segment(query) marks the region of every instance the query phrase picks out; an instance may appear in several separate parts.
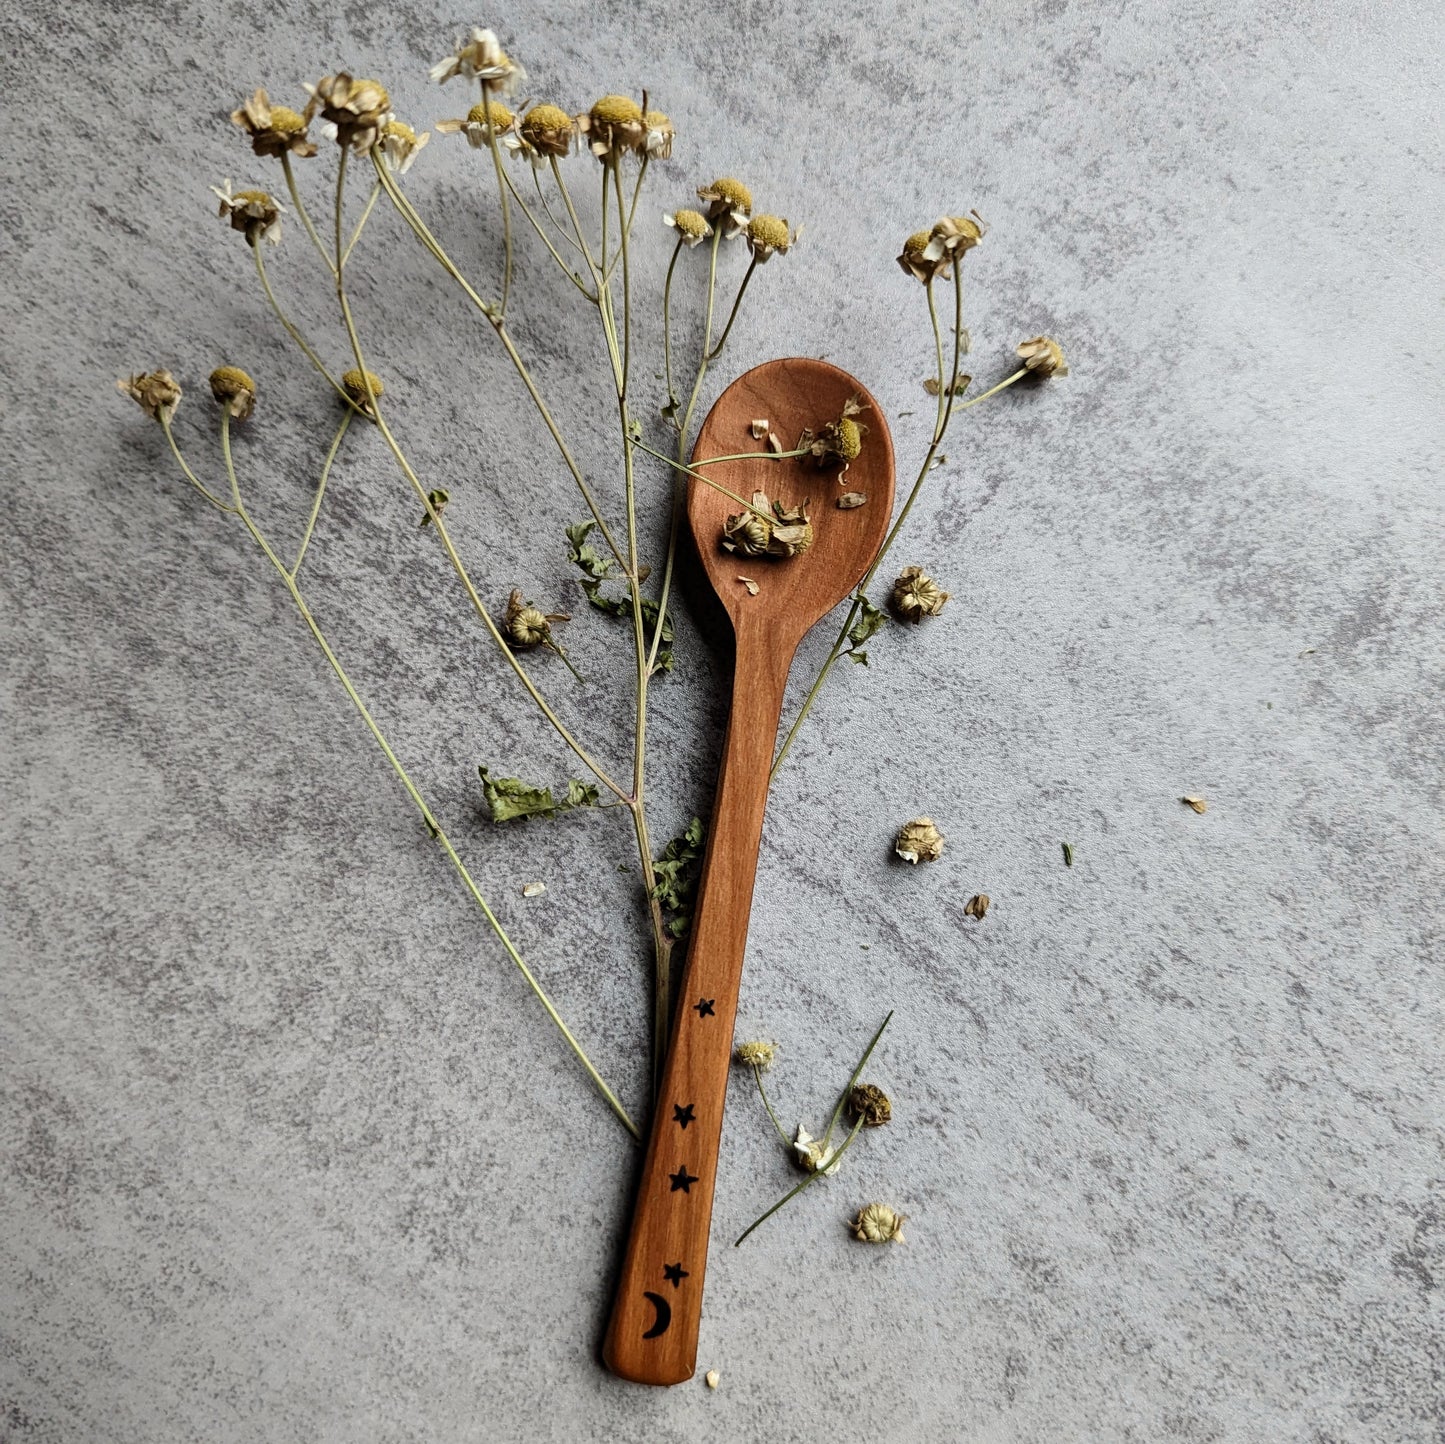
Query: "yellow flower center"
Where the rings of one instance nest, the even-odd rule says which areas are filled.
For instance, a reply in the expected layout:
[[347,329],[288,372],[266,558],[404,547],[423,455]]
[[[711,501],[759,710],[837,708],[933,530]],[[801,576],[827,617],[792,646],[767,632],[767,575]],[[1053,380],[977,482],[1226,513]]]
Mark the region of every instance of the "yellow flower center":
[[270,106],[270,129],[281,134],[289,135],[305,130],[305,121],[301,115],[288,107],[274,105]]
[[860,454],[862,441],[860,426],[852,418],[843,418],[836,424],[835,431],[836,450],[846,461],[852,461]]
[[230,366],[221,366],[212,372],[209,379],[213,394],[220,396],[233,396],[243,391],[254,395],[256,390],[255,381],[241,368]]
[[375,80],[354,80],[351,90],[350,101],[353,105],[363,99],[370,102],[369,109],[381,112],[390,111],[391,105],[388,91]]
[[398,120],[393,120],[384,127],[384,134],[388,137],[400,139],[409,145],[414,144],[416,137],[414,130],[409,124]]
[[653,110],[645,113],[643,120],[646,127],[650,130],[670,130],[672,126],[669,116],[662,112]]
[[690,209],[684,209],[676,212],[673,217],[674,226],[682,233],[690,237],[701,238],[707,234],[707,222],[701,213]]
[[701,189],[698,194],[705,199],[719,198],[725,200],[731,208],[748,212],[752,207],[752,197],[750,189],[734,178],[725,177],[716,180],[709,186]]
[[603,126],[612,126],[638,122],[643,118],[640,106],[628,96],[610,95],[601,98],[591,107],[590,115],[593,122]]
[[923,229],[908,237],[903,246],[904,254],[911,259],[921,259],[923,253],[932,237],[931,229]]
[[515,119],[513,112],[505,105],[496,101],[487,101],[476,104],[469,110],[467,118],[469,123],[486,127],[489,117],[494,132],[500,133],[510,129]]
[[275,203],[268,193],[256,190],[237,191],[232,198],[233,204],[238,203],[245,205],[257,205],[267,208],[274,208]]
[[572,127],[572,118],[558,106],[544,103],[533,107],[527,114],[522,123],[522,131],[529,136],[540,133],[548,132],[567,131]]
[[341,378],[343,388],[351,399],[363,404],[368,398],[368,387],[372,395],[379,396],[384,393],[384,387],[377,374],[368,370],[364,373],[359,369],[353,368],[346,371]]
[[787,222],[779,217],[768,215],[759,215],[752,218],[748,227],[749,238],[758,244],[785,251],[790,243],[790,234]]

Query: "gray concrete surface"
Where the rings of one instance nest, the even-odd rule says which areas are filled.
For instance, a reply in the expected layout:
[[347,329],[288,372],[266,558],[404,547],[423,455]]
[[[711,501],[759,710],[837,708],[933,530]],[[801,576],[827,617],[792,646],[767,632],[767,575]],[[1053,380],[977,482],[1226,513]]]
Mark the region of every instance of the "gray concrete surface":
[[[492,18],[439,7],[9,6],[5,65],[4,672],[0,1435],[17,1443],[486,1440],[1438,1441],[1444,1437],[1445,1159],[1441,1153],[1441,493],[1439,10],[1425,5],[1124,5],[552,7],[525,1]],[[976,205],[995,228],[967,265],[976,372],[998,375],[1017,339],[1047,329],[1069,348],[1069,380],[970,413],[899,554],[934,568],[955,596],[939,623],[876,644],[874,666],[839,677],[774,793],[740,1026],[782,1044],[774,1091],[788,1120],[814,1121],[884,1011],[898,1012],[871,1074],[896,1097],[896,1123],[736,1252],[727,1241],[793,1179],[741,1079],[728,1116],[700,1363],[723,1379],[654,1393],[615,1382],[596,1363],[635,1158],[448,873],[253,547],[179,486],[157,433],[111,387],[129,369],[169,363],[191,389],[178,428],[208,477],[219,470],[203,376],[224,359],[257,373],[264,407],[237,447],[259,514],[294,537],[333,410],[261,306],[240,240],[211,217],[208,184],[263,179],[225,114],[258,81],[282,98],[339,63],[384,78],[404,115],[430,123],[459,106],[425,71],[471,20],[496,22],[547,98],[647,87],[678,122],[678,151],[645,201],[639,291],[654,319],[668,239],[655,218],[719,171],[751,179],[761,203],[808,225],[798,251],[765,269],[718,379],[774,354],[823,354],[860,375],[889,409],[901,458],[922,453],[929,345],[921,295],[891,259],[912,227]],[[501,834],[478,817],[475,765],[560,780],[568,761],[490,655],[371,434],[347,445],[310,569],[316,609],[530,958],[628,1101],[640,1104],[645,965],[624,827],[608,813]],[[419,468],[456,498],[448,517],[495,600],[515,583],[575,605],[559,531],[580,509],[496,349],[383,211],[358,263],[357,308]],[[528,246],[515,324],[589,465],[616,487],[596,332]],[[653,771],[663,832],[707,805],[726,680],[687,613],[676,677],[657,687]],[[497,255],[482,157],[437,140],[410,176],[412,193],[478,275]],[[273,262],[277,283],[332,357],[343,353],[326,291],[294,226]],[[544,661],[545,679],[609,759],[626,756],[625,690],[601,679],[585,695]],[[889,832],[918,810],[939,818],[951,845],[932,870],[888,865]],[[843,1218],[875,1196],[911,1215],[907,1248],[867,1251],[845,1238]],[[627,655],[602,618],[570,630],[578,661],[602,678]],[[658,536],[664,486],[647,476],[645,533]],[[994,899],[982,926],[961,915],[976,890]]]

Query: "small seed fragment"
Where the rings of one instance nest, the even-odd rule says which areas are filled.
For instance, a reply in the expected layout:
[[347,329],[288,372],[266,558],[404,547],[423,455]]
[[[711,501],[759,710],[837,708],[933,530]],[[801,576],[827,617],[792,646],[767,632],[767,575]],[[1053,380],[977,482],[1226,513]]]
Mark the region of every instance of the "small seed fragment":
[[839,509],[852,509],[863,506],[867,500],[866,495],[860,492],[850,491],[839,497],[836,504]]
[[706,1384],[709,1389],[715,1390],[719,1387],[720,1379],[720,1373],[716,1370],[708,1370],[705,1376],[705,1380]]
[[739,575],[736,579],[744,585],[750,595],[754,596],[758,595],[760,589],[758,583],[751,578]]
[[535,881],[527,884],[522,888],[522,894],[524,898],[533,898],[542,895],[546,890],[545,884],[540,881]]
[[965,916],[970,916],[982,921],[990,905],[989,895],[980,893],[971,897],[965,906],[964,911]]
[[767,418],[752,420],[750,430],[754,439],[763,439],[768,433],[771,426]]
[[1191,796],[1186,795],[1180,798],[1181,803],[1188,806],[1197,814],[1203,814],[1207,812],[1207,801],[1201,797]]

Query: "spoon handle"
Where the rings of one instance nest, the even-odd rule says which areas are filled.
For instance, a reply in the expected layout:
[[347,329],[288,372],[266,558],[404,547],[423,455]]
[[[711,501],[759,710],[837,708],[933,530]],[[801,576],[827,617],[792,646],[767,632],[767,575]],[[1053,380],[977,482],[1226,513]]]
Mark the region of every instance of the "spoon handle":
[[674,1384],[692,1377],[694,1370],[718,1155],[739,990],[772,760],[791,654],[750,627],[739,627],[732,704],[686,967],[604,1353],[609,1370],[636,1383]]

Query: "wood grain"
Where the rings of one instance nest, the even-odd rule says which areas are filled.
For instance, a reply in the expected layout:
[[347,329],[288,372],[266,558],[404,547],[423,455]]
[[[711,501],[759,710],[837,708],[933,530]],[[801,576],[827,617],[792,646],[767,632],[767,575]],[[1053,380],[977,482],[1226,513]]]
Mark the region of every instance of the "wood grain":
[[[723,522],[739,505],[701,481],[689,481],[688,514],[703,566],[733,625],[737,644],[732,701],[688,957],[604,1355],[608,1368],[628,1380],[659,1385],[682,1382],[694,1374],[719,1144],[733,1042],[733,1031],[771,767],[789,668],[806,631],[852,592],[876,554],[891,518],[894,486],[892,447],[886,423],[872,398],[852,376],[823,361],[788,358],[764,364],[740,377],[720,397],[699,434],[693,461],[766,448],[748,430],[754,418],[767,418],[786,449],[792,449],[801,431],[837,418],[851,396],[866,408],[858,419],[867,427],[862,453],[841,479],[837,466],[819,469],[810,458],[722,462],[707,473],[743,498],[759,489],[791,506],[807,501],[816,539],[806,554],[788,559],[742,557],[721,548]],[[841,511],[835,503],[845,490],[865,493],[865,505]],[[758,583],[752,596],[740,576]]]

